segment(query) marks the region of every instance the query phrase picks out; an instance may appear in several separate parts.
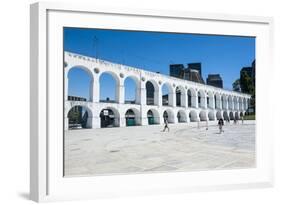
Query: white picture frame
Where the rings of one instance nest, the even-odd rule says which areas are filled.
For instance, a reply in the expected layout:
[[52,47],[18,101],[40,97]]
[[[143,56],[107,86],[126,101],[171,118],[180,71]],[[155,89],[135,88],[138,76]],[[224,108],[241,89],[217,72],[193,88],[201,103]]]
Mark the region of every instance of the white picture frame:
[[[273,186],[273,142],[271,125],[272,115],[265,109],[273,105],[268,99],[272,94],[269,90],[272,85],[268,77],[272,70],[273,30],[273,19],[269,17],[264,17],[203,13],[176,11],[163,11],[117,8],[98,8],[94,5],[66,3],[44,3],[31,4],[30,27],[30,75],[31,79],[30,90],[31,125],[30,130],[30,198],[38,202],[45,201],[83,199],[152,194],[156,194],[227,189],[269,187]],[[95,27],[167,31],[172,28],[180,32],[215,34],[255,36],[257,40],[256,45],[256,54],[257,64],[256,79],[257,83],[256,90],[257,95],[256,152],[257,164],[256,168],[247,169],[191,172],[140,174],[84,177],[64,178],[62,174],[63,159],[61,132],[63,128],[62,120],[58,117],[64,107],[58,103],[57,99],[63,100],[62,94],[63,87],[62,78],[63,72],[55,69],[60,61],[63,51],[61,51],[62,31],[62,26]],[[180,27],[183,25],[193,25],[190,27]],[[267,82],[267,86],[264,86],[263,82]],[[258,95],[262,92],[264,96]]]

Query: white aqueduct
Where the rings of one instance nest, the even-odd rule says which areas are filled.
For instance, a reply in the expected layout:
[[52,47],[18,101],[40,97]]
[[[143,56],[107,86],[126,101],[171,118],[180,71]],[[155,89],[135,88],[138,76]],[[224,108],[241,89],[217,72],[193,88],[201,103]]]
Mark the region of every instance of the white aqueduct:
[[[251,96],[247,94],[226,90],[207,85],[181,79],[128,66],[117,64],[102,60],[69,52],[64,52],[65,98],[65,106],[64,110],[65,124],[65,131],[69,126],[68,114],[71,109],[76,106],[81,106],[87,111],[88,115],[86,126],[89,128],[101,128],[101,123],[100,114],[103,109],[110,109],[114,114],[114,126],[121,127],[126,126],[126,122],[125,115],[128,110],[132,110],[136,117],[136,125],[148,125],[148,114],[153,115],[155,119],[154,124],[164,124],[164,112],[169,123],[185,123],[203,121],[214,121],[221,118],[233,120],[234,118],[238,119],[245,114],[248,107]],[[81,68],[87,72],[91,78],[90,95],[89,101],[68,101],[68,74],[71,69],[76,67]],[[113,76],[116,81],[116,102],[100,102],[100,87],[99,78],[103,73],[107,73]],[[125,93],[124,82],[126,78],[130,78],[134,80],[136,84],[136,95],[134,104],[127,104],[124,99]],[[154,93],[152,103],[147,104],[146,85],[147,82],[153,83]],[[162,105],[162,86],[167,85],[169,91],[168,96],[168,105]],[[180,104],[176,103],[176,93],[180,93]]]

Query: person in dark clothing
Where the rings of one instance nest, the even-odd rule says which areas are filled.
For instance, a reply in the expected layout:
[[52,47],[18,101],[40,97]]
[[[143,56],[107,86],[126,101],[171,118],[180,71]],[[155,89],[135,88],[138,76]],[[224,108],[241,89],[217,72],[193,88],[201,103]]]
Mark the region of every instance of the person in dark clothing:
[[222,118],[220,119],[219,119],[218,123],[220,134],[223,132],[223,128],[222,130],[224,123],[224,122]]
[[167,118],[164,118],[164,126],[165,124],[163,131],[164,133],[167,128],[169,133],[168,121]]

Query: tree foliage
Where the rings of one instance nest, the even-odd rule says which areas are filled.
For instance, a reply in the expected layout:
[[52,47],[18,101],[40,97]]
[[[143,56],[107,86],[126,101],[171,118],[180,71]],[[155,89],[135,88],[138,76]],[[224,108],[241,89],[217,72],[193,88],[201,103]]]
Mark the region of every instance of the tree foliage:
[[240,82],[241,90],[243,93],[247,93],[253,95],[254,93],[254,85],[253,85],[251,77],[246,73],[248,72],[243,72],[241,73]]
[[243,93],[247,93],[251,95],[250,104],[250,108],[252,108],[254,113],[255,113],[255,84],[253,83],[253,79],[248,74],[246,71],[242,71],[240,77],[240,79],[235,80],[232,85],[234,91],[239,91]]
[[78,123],[81,121],[80,117],[81,119],[80,112],[77,110],[72,109],[69,113],[68,116],[70,122],[74,123]]
[[240,79],[238,79],[234,81],[232,85],[233,86],[233,90],[236,91],[240,91]]

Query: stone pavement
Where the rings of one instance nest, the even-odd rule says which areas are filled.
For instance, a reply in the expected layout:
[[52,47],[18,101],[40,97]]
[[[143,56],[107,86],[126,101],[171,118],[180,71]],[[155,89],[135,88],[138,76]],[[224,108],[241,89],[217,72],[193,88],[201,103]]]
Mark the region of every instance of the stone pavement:
[[219,134],[218,126],[214,123],[209,125],[207,131],[205,123],[201,122],[199,128],[197,123],[170,125],[170,132],[162,132],[163,126],[158,125],[100,129],[86,129],[65,131],[65,176],[82,176],[139,173],[150,172],[183,171],[208,170],[247,168],[251,168],[255,167],[255,121],[245,121],[243,125],[225,124],[223,133]]

